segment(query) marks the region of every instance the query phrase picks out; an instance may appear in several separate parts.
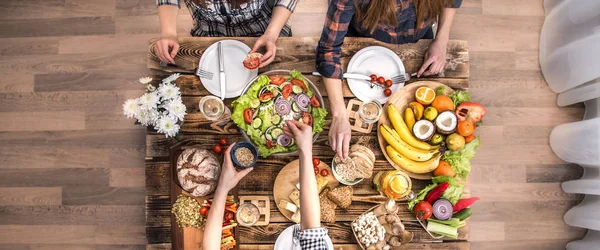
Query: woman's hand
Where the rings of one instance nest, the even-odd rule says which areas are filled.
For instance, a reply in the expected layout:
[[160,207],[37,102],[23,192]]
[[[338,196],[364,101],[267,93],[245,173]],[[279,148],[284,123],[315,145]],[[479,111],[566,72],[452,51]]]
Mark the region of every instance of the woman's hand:
[[299,150],[306,152],[312,152],[313,138],[312,131],[312,127],[310,126],[295,120],[286,120],[286,126],[283,127],[284,133],[289,136],[294,138],[298,146]]
[[446,40],[441,40],[435,39],[429,47],[424,56],[425,59],[423,64],[417,73],[417,77],[420,77],[422,75],[426,76],[435,75],[440,73],[444,71],[445,66],[446,62],[447,42]]
[[329,143],[331,147],[342,160],[344,160],[348,157],[350,140],[351,138],[351,132],[349,120],[347,115],[344,111],[341,116],[334,116],[330,127],[329,136]]
[[254,53],[255,52],[263,47],[265,47],[266,52],[262,55],[261,62],[259,66],[261,68],[266,66],[272,62],[275,58],[276,52],[276,42],[278,38],[278,34],[272,35],[274,34],[269,34],[265,33],[260,37],[258,39],[255,43],[253,48],[250,52],[250,53]]
[[253,170],[253,168],[249,168],[238,172],[234,167],[231,158],[230,152],[234,144],[233,142],[224,153],[224,160],[217,189],[221,189],[227,193],[237,185],[240,180]]
[[173,64],[176,64],[174,60],[179,48],[179,44],[176,36],[164,36],[159,40],[157,41],[154,50],[155,53],[161,61],[166,62]]

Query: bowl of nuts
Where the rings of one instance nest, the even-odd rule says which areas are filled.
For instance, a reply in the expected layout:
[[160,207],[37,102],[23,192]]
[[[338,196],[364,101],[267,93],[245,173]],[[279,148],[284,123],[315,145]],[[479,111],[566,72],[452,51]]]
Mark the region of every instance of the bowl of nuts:
[[247,141],[243,141],[241,142],[237,142],[233,147],[230,153],[234,166],[239,169],[246,169],[251,167],[255,165],[257,161],[258,157],[258,153],[256,147],[251,143]]

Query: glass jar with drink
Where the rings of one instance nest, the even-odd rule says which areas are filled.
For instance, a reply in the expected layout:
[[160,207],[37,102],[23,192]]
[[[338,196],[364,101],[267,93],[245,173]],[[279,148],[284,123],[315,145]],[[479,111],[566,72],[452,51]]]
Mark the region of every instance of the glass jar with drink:
[[363,102],[359,107],[358,114],[362,121],[367,124],[371,124],[377,122],[379,119],[382,113],[382,105],[376,100],[372,100],[368,102]]
[[395,200],[399,200],[408,196],[411,192],[412,185],[410,177],[403,172],[399,170],[393,170],[389,171],[381,171],[377,173],[373,179],[374,184],[377,190],[383,195],[391,199]]
[[227,123],[230,119],[231,112],[227,106],[223,102],[220,98],[214,96],[205,96],[200,99],[199,104],[199,111],[207,120],[219,122],[219,124],[223,123]]

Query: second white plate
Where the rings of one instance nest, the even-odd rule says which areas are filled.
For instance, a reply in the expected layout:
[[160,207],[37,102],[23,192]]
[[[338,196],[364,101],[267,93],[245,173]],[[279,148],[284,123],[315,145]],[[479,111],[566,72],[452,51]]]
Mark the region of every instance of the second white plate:
[[[405,70],[403,63],[395,53],[389,49],[381,46],[369,46],[358,51],[351,59],[348,65],[346,72],[363,74],[368,76],[372,74],[383,77],[386,79],[390,79],[395,76],[404,74]],[[367,81],[351,79],[347,79],[348,84],[350,89],[355,96],[363,102],[367,102],[372,100],[376,100],[383,104],[387,101],[388,97],[383,94],[383,89],[379,87],[375,87],[371,88]],[[392,92],[396,92],[405,84],[401,84],[394,84],[391,88]]]
[[[240,96],[242,91],[249,81],[256,77],[258,74],[258,69],[252,70],[246,69],[243,65],[244,60],[251,49],[245,44],[236,40],[221,40],[223,53],[224,65],[224,69],[226,77],[226,98],[232,98]],[[212,94],[221,97],[220,89],[219,76],[218,44],[214,43],[205,50],[200,60],[199,68],[209,72],[213,73],[212,79],[201,78],[201,81],[206,89]]]

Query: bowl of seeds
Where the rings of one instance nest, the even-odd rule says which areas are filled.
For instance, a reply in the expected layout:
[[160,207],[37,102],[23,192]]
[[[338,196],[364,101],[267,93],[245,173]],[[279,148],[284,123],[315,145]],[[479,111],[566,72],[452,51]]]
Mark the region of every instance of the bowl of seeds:
[[235,167],[239,169],[246,169],[251,167],[256,164],[258,157],[258,153],[256,147],[251,143],[247,141],[243,141],[241,142],[237,142],[233,147],[230,153],[231,154],[231,158],[233,162]]

